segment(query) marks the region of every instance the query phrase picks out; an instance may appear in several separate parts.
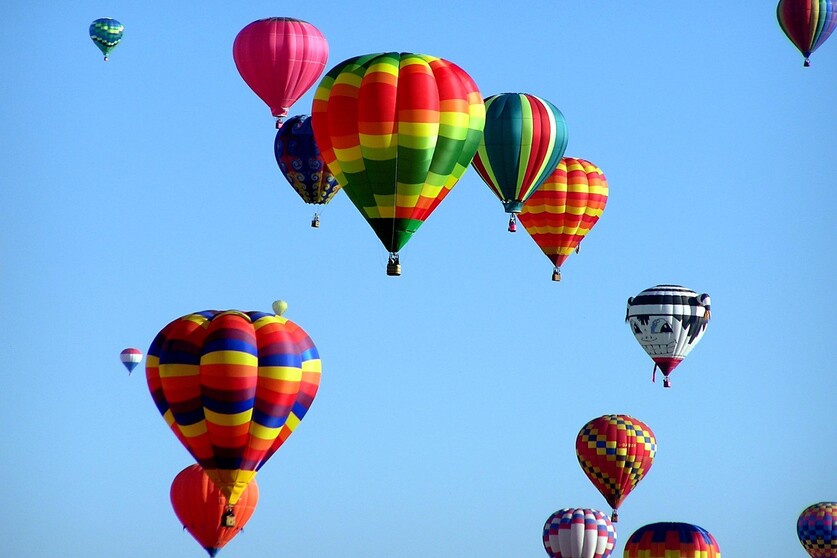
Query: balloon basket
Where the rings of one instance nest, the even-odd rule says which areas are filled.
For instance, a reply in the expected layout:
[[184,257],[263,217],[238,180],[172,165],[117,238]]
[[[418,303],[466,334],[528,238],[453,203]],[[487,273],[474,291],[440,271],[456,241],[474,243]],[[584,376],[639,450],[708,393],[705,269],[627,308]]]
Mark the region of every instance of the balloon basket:
[[556,268],[556,269],[553,270],[552,277],[552,281],[557,281],[555,282],[561,281],[561,275],[560,270]]
[[401,266],[399,260],[398,254],[390,254],[388,262],[386,271],[388,276],[401,276]]
[[313,228],[319,228],[320,226],[320,221],[319,217],[316,213],[312,219],[311,224],[312,229]]
[[508,232],[516,232],[517,229],[515,216],[513,213],[509,220],[508,227]]
[[618,521],[618,514],[616,510],[614,509],[612,512],[611,518],[611,522],[613,523],[617,523]]
[[664,376],[664,380],[663,384],[664,388],[669,388],[671,387],[671,383],[670,379],[666,376],[665,378]]
[[224,512],[222,517],[221,526],[227,528],[231,528],[235,527],[236,522],[234,513],[231,508]]
[[810,67],[810,60],[807,58],[805,58],[803,66],[806,67]]

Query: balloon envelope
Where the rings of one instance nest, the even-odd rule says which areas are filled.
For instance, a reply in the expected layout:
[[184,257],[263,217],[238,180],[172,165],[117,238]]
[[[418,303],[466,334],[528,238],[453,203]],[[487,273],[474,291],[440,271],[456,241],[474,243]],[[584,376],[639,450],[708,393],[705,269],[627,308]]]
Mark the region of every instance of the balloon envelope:
[[551,103],[534,95],[523,93],[505,93],[485,98],[486,117],[484,131],[479,147],[472,163],[478,174],[500,200],[508,213],[519,213],[524,203],[556,168],[563,155],[567,145],[567,125],[562,113]]
[[797,533],[801,544],[812,558],[837,558],[837,502],[821,502],[812,505],[805,509],[800,515],[797,522]]
[[421,54],[388,52],[355,57],[340,63],[328,72],[317,88],[312,111],[314,133],[324,159],[348,196],[373,229],[389,253],[397,253],[448,194],[467,168],[478,146],[484,123],[484,106],[480,93],[470,76],[453,63],[437,57]]
[[319,79],[325,67],[329,51],[327,40],[315,26],[305,21],[286,17],[272,17],[255,21],[244,27],[236,36],[233,46],[233,56],[235,64],[243,80],[269,107],[273,116],[279,121],[286,116],[290,107]]
[[582,240],[598,221],[603,212],[607,202],[609,191],[607,182],[602,170],[588,161],[581,159],[564,157],[554,170],[524,204],[520,216],[520,221],[535,242],[554,265],[557,273],[566,259],[577,250]]
[[576,441],[576,452],[578,461],[584,472],[614,510],[612,520],[616,520],[616,511],[627,496],[645,476],[651,467],[657,450],[656,438],[651,430],[645,423],[628,415],[611,414],[599,417],[588,422],[578,433]]
[[706,530],[696,525],[677,522],[660,522],[643,526],[634,532],[625,545],[624,558],[720,558],[721,554],[717,543],[713,536]]
[[89,34],[91,39],[104,55],[104,60],[108,60],[109,53],[118,45],[122,38],[124,30],[124,26],[118,21],[112,18],[100,18],[93,21],[89,27]]
[[546,521],[543,532],[543,541],[546,552],[552,558],[606,558],[611,555],[616,541],[616,531],[608,516],[602,512],[594,509],[578,508],[565,508],[557,511]]
[[658,285],[643,291],[636,296],[628,299],[626,319],[637,341],[654,361],[655,365],[654,372],[658,366],[665,376],[664,387],[670,387],[669,375],[691,351],[703,336],[710,318],[711,300],[708,294],[699,295],[694,291],[678,285]]
[[209,310],[184,316],[169,323],[153,340],[146,357],[146,377],[149,389],[157,408],[178,438],[233,505],[256,473],[291,434],[307,412],[316,394],[320,382],[321,364],[318,352],[312,340],[302,328],[282,316],[260,312],[222,311]]
[[777,6],[777,18],[783,31],[805,58],[804,66],[810,66],[809,58],[811,54],[825,42],[837,26],[837,0],[780,0]]
[[223,526],[223,518],[228,509],[226,498],[198,464],[193,464],[180,472],[173,480],[170,491],[170,500],[175,513],[183,526],[208,553],[212,557],[241,531],[254,512],[258,502],[259,490],[255,480],[249,483],[232,510],[235,517],[235,525],[231,527]]
[[327,204],[339,190],[340,186],[323,159],[314,139],[310,116],[300,115],[288,118],[277,131],[274,143],[274,152],[277,163],[284,176],[304,202],[310,204]]
[[143,355],[139,349],[133,348],[126,348],[120,352],[120,359],[123,364],[130,374],[137,365],[141,362]]

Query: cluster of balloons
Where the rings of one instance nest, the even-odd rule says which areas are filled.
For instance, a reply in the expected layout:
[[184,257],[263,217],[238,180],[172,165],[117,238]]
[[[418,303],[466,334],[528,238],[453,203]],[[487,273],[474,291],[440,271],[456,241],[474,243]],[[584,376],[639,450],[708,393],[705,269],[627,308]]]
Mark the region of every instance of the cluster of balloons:
[[[284,122],[290,106],[312,86],[324,70],[329,48],[321,32],[310,23],[292,18],[269,18],[250,23],[236,37],[233,49],[234,62],[246,84],[270,107],[278,129],[274,143],[274,155],[282,173],[305,203],[326,205],[342,188],[390,254],[386,273],[400,276],[400,251],[472,165],[510,213],[509,231],[515,231],[517,214],[527,213],[525,227],[555,266],[554,280],[560,279],[559,266],[575,249],[601,215],[607,199],[607,183],[601,170],[585,160],[562,159],[567,143],[567,124],[561,112],[547,101],[526,93],[506,93],[483,98],[474,81],[463,69],[448,60],[424,54],[388,52],[352,57],[328,70],[316,89],[311,115],[297,115]],[[544,185],[544,194],[527,209],[524,204]],[[319,227],[319,214],[315,212],[311,225]]]
[[[605,415],[590,421],[582,427],[576,439],[576,456],[584,472],[613,509],[611,517],[596,509],[582,508],[561,508],[548,518],[543,529],[543,545],[550,558],[607,558],[612,554],[616,540],[617,510],[627,496],[645,476],[652,466],[657,448],[655,435],[645,423],[627,415]],[[625,546],[624,558],[721,558],[718,544],[710,533],[696,525],[677,522],[662,522],[645,525],[632,534]]]
[[[561,281],[561,267],[598,222],[607,204],[609,189],[603,170],[584,158],[565,157],[569,130],[562,112],[547,100],[529,93],[504,93],[483,97],[471,76],[453,62],[428,54],[384,52],[351,57],[324,73],[330,48],[323,34],[310,23],[286,16],[256,20],[240,30],[233,43],[233,60],[243,80],[268,107],[275,120],[274,156],[282,174],[305,203],[324,207],[343,189],[389,253],[387,275],[401,275],[400,252],[471,165],[509,214],[508,232],[516,232],[518,220],[552,264],[552,280]],[[163,327],[148,349],[146,378],[153,401],[173,433],[197,462],[178,473],[171,486],[171,503],[183,526],[213,557],[251,518],[260,496],[254,476],[287,439],[310,408],[320,383],[321,365],[316,347],[302,328],[282,316],[288,305],[276,300],[273,313],[209,310],[182,316]],[[611,516],[589,508],[562,508],[550,516],[543,529],[544,548],[552,558],[608,557],[615,546],[618,508],[651,468],[656,451],[656,437],[647,425],[627,415],[605,415],[586,423],[576,438],[576,453],[580,466],[611,507]],[[710,318],[710,297],[678,285],[660,284],[628,299],[625,321],[654,363],[652,381],[659,367],[669,388],[671,373],[702,338]],[[626,543],[625,558],[720,557],[713,535],[696,525],[669,522],[646,525],[635,532]],[[781,28],[808,60],[837,26],[837,0],[780,0],[776,11]],[[806,509],[798,520],[799,539],[814,558],[834,555],[834,503],[824,502]],[[99,18],[90,25],[89,35],[106,59],[120,41],[125,27],[113,18]],[[319,80],[310,114],[288,117],[290,107]],[[139,349],[127,348],[119,356],[129,375],[144,357]],[[310,225],[319,227],[319,212],[315,212]]]

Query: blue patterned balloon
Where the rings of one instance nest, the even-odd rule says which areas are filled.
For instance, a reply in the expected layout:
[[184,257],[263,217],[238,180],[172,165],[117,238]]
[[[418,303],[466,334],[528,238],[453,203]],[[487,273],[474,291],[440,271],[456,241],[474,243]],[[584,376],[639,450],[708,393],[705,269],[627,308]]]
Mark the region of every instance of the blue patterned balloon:
[[109,53],[118,45],[122,38],[124,30],[124,26],[117,20],[110,18],[100,18],[93,21],[89,28],[89,34],[91,39],[104,55],[104,60],[107,61]]
[[812,558],[837,558],[837,502],[821,502],[812,505],[805,509],[800,515],[797,522],[797,532],[800,542]]
[[340,185],[327,168],[314,139],[310,116],[300,115],[286,119],[277,132],[274,144],[274,152],[277,163],[283,174],[306,204],[327,204],[340,189]]

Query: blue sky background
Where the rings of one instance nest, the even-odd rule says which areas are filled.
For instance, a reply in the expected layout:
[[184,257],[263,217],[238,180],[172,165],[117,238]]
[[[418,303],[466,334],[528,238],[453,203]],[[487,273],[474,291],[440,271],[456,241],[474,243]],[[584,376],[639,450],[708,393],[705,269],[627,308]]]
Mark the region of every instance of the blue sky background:
[[[145,349],[162,326],[183,314],[206,309],[268,310],[277,297],[289,302],[288,316],[308,331],[324,359],[321,390],[301,426],[258,475],[262,501],[244,532],[222,550],[221,556],[542,558],[541,527],[552,511],[565,507],[609,508],[577,464],[573,441],[586,421],[606,413],[631,414],[651,426],[660,445],[654,467],[621,507],[615,557],[635,528],[655,521],[687,521],[711,531],[725,556],[806,556],[794,532],[797,515],[812,502],[837,500],[833,302],[835,221],[837,38],[814,53],[810,69],[777,25],[774,3],[754,0],[687,2],[475,1],[375,2],[76,2],[64,5],[36,0],[3,4],[0,161],[0,287],[5,304],[0,327],[0,419],[3,429],[0,464],[6,478],[0,555],[19,557],[204,556],[204,551],[181,528],[169,504],[169,483],[191,461],[152,404],[141,368],[128,378],[117,357],[124,346]],[[524,231],[509,235],[501,204],[471,168],[402,252],[403,276],[385,276],[386,251],[344,193],[323,211],[321,229],[309,228],[312,207],[304,205],[280,174],[271,152],[275,130],[268,109],[239,77],[232,59],[233,38],[247,23],[270,15],[302,18],[318,26],[330,43],[329,68],[350,56],[382,51],[418,51],[450,59],[471,74],[485,96],[510,91],[541,95],[562,110],[570,129],[566,155],[590,159],[604,170],[611,195],[602,219],[564,266],[562,283],[550,282],[551,265]],[[624,323],[626,298],[658,283],[678,283],[712,296],[712,320],[702,341],[674,373],[671,390],[650,381],[652,365]],[[121,20],[127,31],[107,64],[86,34],[91,20],[105,15]],[[289,112],[309,114],[313,88]]]

